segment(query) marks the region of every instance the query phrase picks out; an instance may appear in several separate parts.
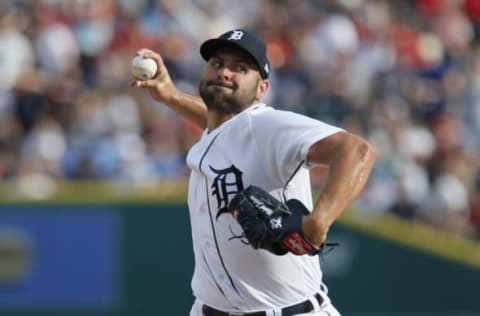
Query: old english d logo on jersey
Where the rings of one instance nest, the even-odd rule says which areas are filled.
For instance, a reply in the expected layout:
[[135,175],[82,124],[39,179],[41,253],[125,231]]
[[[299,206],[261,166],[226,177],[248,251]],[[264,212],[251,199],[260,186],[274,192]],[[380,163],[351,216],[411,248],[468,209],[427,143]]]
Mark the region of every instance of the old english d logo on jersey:
[[216,196],[218,204],[218,211],[216,217],[217,218],[224,213],[228,213],[227,207],[230,201],[229,196],[233,196],[244,189],[242,178],[242,172],[232,165],[228,168],[224,169],[216,169],[209,165],[210,170],[214,172],[217,176],[213,179],[212,190],[213,188],[212,194]]

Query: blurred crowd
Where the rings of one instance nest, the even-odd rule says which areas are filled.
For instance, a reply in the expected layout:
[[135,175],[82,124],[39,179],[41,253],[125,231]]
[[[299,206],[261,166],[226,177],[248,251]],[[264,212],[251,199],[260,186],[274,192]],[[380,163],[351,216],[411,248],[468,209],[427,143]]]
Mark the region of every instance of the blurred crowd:
[[[197,83],[203,62],[197,49],[204,40],[218,35],[229,29],[241,27],[253,30],[266,40],[273,69],[271,87],[266,102],[279,108],[303,113],[363,135],[376,146],[378,160],[366,189],[357,203],[357,207],[371,212],[392,213],[475,239],[480,239],[480,108],[480,0],[419,0],[399,1],[377,0],[261,0],[2,0],[0,4],[0,178],[4,182],[18,182],[39,192],[51,181],[83,179],[120,180],[145,185],[165,180],[184,179],[188,174],[184,162],[189,147],[200,135],[199,129],[152,99],[143,91],[129,87],[131,58],[139,48],[148,47],[161,53],[175,83],[183,90],[197,95]],[[312,176],[315,185],[321,186],[324,171],[318,169]]]

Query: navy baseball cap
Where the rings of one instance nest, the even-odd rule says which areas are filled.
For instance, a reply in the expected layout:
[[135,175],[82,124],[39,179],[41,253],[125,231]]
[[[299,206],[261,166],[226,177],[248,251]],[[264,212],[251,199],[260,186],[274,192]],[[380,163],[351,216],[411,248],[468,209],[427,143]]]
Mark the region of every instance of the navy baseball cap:
[[243,29],[237,29],[226,32],[217,38],[207,40],[200,46],[200,54],[207,62],[212,54],[221,48],[228,47],[233,47],[241,50],[251,57],[258,67],[259,73],[263,79],[268,79],[270,72],[270,63],[267,57],[265,44],[255,35]]

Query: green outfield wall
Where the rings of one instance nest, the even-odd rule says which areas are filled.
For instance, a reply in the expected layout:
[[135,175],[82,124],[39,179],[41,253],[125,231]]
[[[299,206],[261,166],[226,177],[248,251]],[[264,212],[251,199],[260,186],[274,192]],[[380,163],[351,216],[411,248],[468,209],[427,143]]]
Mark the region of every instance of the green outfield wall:
[[[187,209],[183,202],[168,198],[164,201],[151,201],[147,203],[116,201],[87,203],[80,201],[59,200],[48,203],[13,202],[0,205],[0,315],[146,315],[187,315],[193,299],[190,288],[190,280],[193,268],[190,227]],[[349,212],[331,229],[330,240],[340,242],[340,246],[320,259],[333,302],[344,315],[480,315],[480,274],[478,245],[391,218],[369,218],[359,213]],[[424,236],[417,240],[414,235]]]

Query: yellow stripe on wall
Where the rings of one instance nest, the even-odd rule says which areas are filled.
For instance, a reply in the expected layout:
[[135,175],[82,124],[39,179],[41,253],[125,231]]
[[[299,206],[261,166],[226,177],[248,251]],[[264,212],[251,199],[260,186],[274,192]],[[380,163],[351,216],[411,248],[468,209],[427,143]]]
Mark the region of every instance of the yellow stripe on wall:
[[124,181],[83,181],[57,182],[53,182],[43,185],[48,187],[47,189],[41,185],[37,186],[25,186],[20,183],[11,182],[0,185],[0,203],[10,203],[14,204],[19,203],[40,203],[44,204],[67,203],[98,203],[102,204],[113,203],[125,203],[129,204],[142,203],[179,203],[186,204],[187,188],[187,183],[183,180],[161,181],[146,185],[142,184],[129,183]]
[[456,234],[438,230],[424,224],[412,221],[405,220],[393,215],[373,215],[363,211],[347,211],[338,221],[339,224],[343,225],[370,235],[382,238],[419,250],[456,262],[480,269],[480,243],[462,237]]

